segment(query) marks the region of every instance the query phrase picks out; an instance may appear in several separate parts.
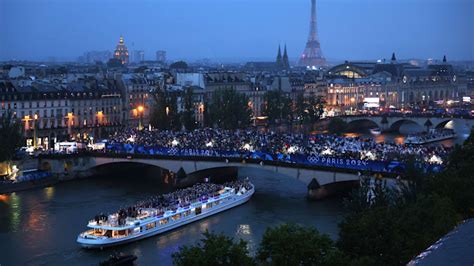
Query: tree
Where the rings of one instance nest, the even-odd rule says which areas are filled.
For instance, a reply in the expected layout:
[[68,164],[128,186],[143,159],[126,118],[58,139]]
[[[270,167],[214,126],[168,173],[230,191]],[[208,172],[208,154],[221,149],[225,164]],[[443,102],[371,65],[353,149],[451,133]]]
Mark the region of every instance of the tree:
[[20,121],[14,119],[11,113],[6,113],[1,116],[0,127],[0,162],[4,162],[8,161],[12,159],[15,153],[16,149],[20,147],[22,142],[21,125]]
[[188,68],[188,64],[184,61],[177,61],[173,63],[172,63],[169,68],[172,69],[182,69],[184,70]]
[[340,118],[339,118],[335,117],[337,118],[332,118],[329,122],[328,127],[328,131],[332,134],[342,134],[347,128],[347,122],[346,122]]
[[233,265],[237,266],[244,265],[256,265],[252,258],[249,255],[247,249],[247,242],[241,239],[236,244],[233,239],[222,234],[212,234],[207,231],[203,233],[204,237],[197,245],[180,247],[179,251],[172,254],[173,261],[174,265],[181,266],[191,266],[224,265]]
[[194,116],[193,94],[193,89],[190,87],[185,90],[184,99],[184,110],[181,115],[181,119],[182,123],[186,129],[187,130],[192,130],[196,128],[196,122]]
[[403,204],[394,206],[370,208],[362,212],[357,213],[353,213],[346,217],[340,225],[340,231],[338,243],[338,247],[347,255],[351,258],[368,257],[375,261],[375,265],[396,265],[405,264],[439,238],[453,228],[457,220],[456,214],[449,199],[436,196],[428,196],[426,197],[421,197],[411,204]]
[[154,101],[155,101],[150,118],[150,123],[152,126],[161,130],[165,130],[170,129],[170,122],[168,114],[169,113],[169,109],[167,109],[167,97],[164,90],[157,88],[156,92],[153,95]]
[[265,107],[263,111],[264,115],[268,116],[269,124],[276,124],[277,119],[281,125],[282,119],[289,119],[292,112],[292,104],[291,99],[287,96],[280,90],[274,90],[268,91],[264,94]]
[[462,215],[463,218],[470,218],[474,217],[474,192],[474,169],[474,131],[472,131],[470,137],[467,139],[462,147],[456,146],[452,153],[450,155],[446,169],[441,173],[431,178],[427,179],[427,184],[424,188],[425,193],[431,192],[449,198],[454,204],[454,206],[458,213]]
[[307,121],[312,124],[318,121],[321,117],[323,115],[326,102],[322,96],[317,96],[311,95],[311,96],[307,98]]
[[249,126],[251,117],[251,110],[248,104],[248,98],[246,95],[239,93],[233,89],[223,89],[221,90],[216,90],[213,95],[211,103],[209,105],[209,116],[210,124],[216,124],[219,128],[230,129],[245,128]]
[[153,95],[155,103],[152,110],[150,117],[150,124],[154,127],[161,130],[179,130],[181,127],[181,123],[180,114],[178,114],[177,97],[176,93],[167,91],[158,87]]
[[333,242],[327,235],[321,235],[316,229],[309,227],[305,227],[294,224],[285,224],[272,228],[267,228],[263,236],[260,246],[258,250],[257,259],[264,264],[277,265],[346,265],[348,262],[343,259],[343,255],[338,251]]
[[212,127],[213,125],[212,117],[209,112],[210,106],[211,106],[209,102],[205,101],[203,105],[204,105],[203,116],[203,126],[206,127]]
[[344,204],[347,210],[351,213],[360,213],[369,209],[381,207],[382,208],[390,206],[397,203],[397,197],[400,195],[388,186],[386,181],[382,179],[372,179],[369,175],[361,176],[361,184],[359,188],[355,189],[350,193],[348,197],[344,199]]
[[297,96],[295,104],[295,114],[298,120],[299,124],[302,124],[304,121],[306,114],[305,112],[306,108],[306,103],[304,95],[302,93]]
[[181,122],[180,115],[178,112],[177,99],[177,95],[174,91],[173,93],[168,93],[168,97],[166,97],[167,104],[167,108],[166,110],[169,121],[169,128],[173,130],[180,130],[182,125]]

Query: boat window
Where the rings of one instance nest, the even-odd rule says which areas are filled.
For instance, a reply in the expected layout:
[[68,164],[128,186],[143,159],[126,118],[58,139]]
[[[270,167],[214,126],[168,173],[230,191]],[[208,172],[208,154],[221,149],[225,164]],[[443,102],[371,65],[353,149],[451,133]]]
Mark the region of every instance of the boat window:
[[195,210],[195,214],[197,215],[201,213],[202,211],[201,207],[197,207]]
[[156,227],[156,222],[154,222],[146,224],[146,230],[148,230]]
[[181,218],[181,214],[176,214],[172,216],[173,221],[177,220]]
[[183,215],[185,217],[190,215],[191,214],[191,210],[188,210],[184,212]]
[[168,218],[163,218],[165,219],[161,219],[159,222],[160,225],[167,224],[168,222]]

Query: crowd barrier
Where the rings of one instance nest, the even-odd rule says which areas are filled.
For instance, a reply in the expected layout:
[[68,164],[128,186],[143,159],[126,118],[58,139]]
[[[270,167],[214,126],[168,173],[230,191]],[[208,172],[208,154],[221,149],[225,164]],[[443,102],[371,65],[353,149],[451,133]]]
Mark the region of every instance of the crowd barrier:
[[[272,154],[255,151],[253,152],[249,151],[245,152],[239,151],[226,151],[210,149],[184,149],[137,145],[118,143],[107,144],[105,152],[110,153],[153,155],[184,157],[209,157],[226,159],[227,158],[238,158],[259,160],[269,162],[279,162],[309,166],[315,166],[331,168],[347,169],[365,172],[364,171],[396,174],[404,172],[407,166],[405,162],[395,161],[387,161],[365,160],[346,158],[327,156],[307,155],[299,154]],[[423,163],[418,162],[416,166],[426,172],[439,172],[443,169],[443,165]]]

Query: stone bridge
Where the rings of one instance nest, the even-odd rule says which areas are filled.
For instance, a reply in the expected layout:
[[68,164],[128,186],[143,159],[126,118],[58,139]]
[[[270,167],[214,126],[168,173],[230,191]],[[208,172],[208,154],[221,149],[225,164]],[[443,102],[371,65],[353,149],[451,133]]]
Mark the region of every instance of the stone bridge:
[[187,174],[199,173],[201,171],[230,167],[241,168],[254,168],[275,173],[298,180],[306,185],[315,189],[323,190],[322,194],[327,194],[326,188],[330,188],[331,192],[337,191],[338,184],[342,187],[347,188],[349,183],[354,185],[359,182],[359,177],[357,171],[344,169],[320,167],[316,167],[291,163],[277,162],[262,162],[261,160],[234,158],[227,159],[210,157],[181,157],[157,155],[123,154],[99,154],[49,155],[43,155],[38,159],[39,169],[49,171],[56,175],[67,179],[71,178],[88,176],[94,174],[94,168],[101,166],[111,166],[122,163],[134,163],[154,166],[171,171],[176,173],[182,167]]
[[430,120],[432,124],[431,128],[443,128],[445,127],[453,129],[456,133],[467,132],[474,128],[474,119],[457,118],[447,117],[432,117],[390,116],[382,117],[384,116],[343,116],[339,117],[347,122],[351,126],[359,125],[363,124],[369,127],[378,127],[384,131],[399,131],[401,126],[408,124],[415,125],[418,130],[416,131],[426,131],[425,123]]

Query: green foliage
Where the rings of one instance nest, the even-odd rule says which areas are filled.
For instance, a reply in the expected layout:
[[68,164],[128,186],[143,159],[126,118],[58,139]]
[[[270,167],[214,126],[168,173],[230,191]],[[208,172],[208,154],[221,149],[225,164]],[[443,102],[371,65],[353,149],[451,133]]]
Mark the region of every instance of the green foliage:
[[15,153],[16,149],[20,147],[23,139],[21,132],[21,122],[13,118],[11,113],[6,113],[1,116],[0,127],[0,162],[8,161],[11,160]]
[[173,63],[168,67],[171,69],[186,69],[188,68],[188,64],[184,61],[177,61]]
[[175,93],[169,93],[166,91],[158,88],[153,95],[155,103],[153,107],[152,112],[150,118],[150,122],[152,126],[158,129],[163,130],[179,130],[181,127],[181,123],[179,114],[177,112],[177,97]]
[[304,97],[304,95],[299,95],[296,100],[295,112],[301,122],[305,124],[311,124],[318,121],[324,113],[324,108],[326,103],[323,98],[324,97],[311,95],[308,97]]
[[263,113],[264,115],[268,116],[268,120],[270,124],[275,124],[277,120],[281,123],[283,119],[290,119],[292,111],[292,103],[291,99],[287,96],[280,90],[273,90],[271,91],[267,91],[264,96],[265,106]]
[[418,254],[454,227],[458,218],[449,199],[436,196],[429,196],[427,197],[421,197],[411,204],[405,204],[394,206],[369,208],[362,212],[352,214],[344,219],[340,226],[340,232],[338,244],[339,248],[351,258],[369,257],[376,263],[373,265],[394,265],[405,264],[412,258]]
[[332,118],[329,122],[328,127],[328,131],[332,134],[339,134],[337,135],[344,133],[347,129],[347,122],[346,122],[340,118],[339,118],[335,117],[337,118]]
[[332,240],[326,235],[321,235],[316,229],[293,224],[284,224],[277,227],[267,229],[263,236],[258,252],[257,259],[264,264],[273,265],[345,265],[345,261],[342,255],[336,248]]
[[381,208],[390,206],[398,202],[397,200],[400,195],[394,190],[390,188],[387,184],[386,180],[378,179],[372,180],[367,176],[362,177],[360,182],[361,184],[360,188],[353,190],[348,197],[344,199],[344,205],[349,212],[354,213],[360,213],[369,209],[374,208]]
[[152,112],[150,116],[150,122],[152,126],[161,130],[169,129],[170,127],[170,120],[167,114],[166,109],[166,108],[168,104],[166,95],[164,91],[158,88],[154,94],[153,95],[155,103],[153,107]]
[[197,245],[180,247],[180,250],[172,255],[174,265],[181,266],[192,266],[225,265],[234,266],[256,265],[252,258],[248,254],[246,241],[240,240],[236,243],[230,238],[222,234],[212,234],[207,231],[203,233],[204,237]]
[[447,197],[452,200],[459,214],[466,218],[470,218],[474,217],[474,144],[472,141],[472,132],[470,137],[462,147],[456,147],[450,156],[447,168],[441,173],[427,180],[425,191],[435,193],[439,195]]
[[251,111],[250,107],[248,105],[248,97],[243,94],[239,93],[233,89],[225,89],[221,90],[216,90],[213,95],[212,101],[209,105],[209,110],[206,110],[208,118],[208,123],[212,125],[216,125],[221,128],[226,129],[246,128],[250,125]]
[[196,128],[196,122],[194,116],[193,95],[193,89],[191,88],[187,88],[184,94],[184,110],[181,115],[181,121],[184,126],[187,130],[192,130]]
[[[446,169],[441,173],[434,175],[425,174],[413,163],[409,162],[406,171],[408,177],[404,184],[399,183],[400,191],[380,184],[378,189],[373,186],[369,186],[363,181],[360,189],[352,193],[346,201],[346,206],[351,208],[348,216],[341,222],[338,246],[351,260],[364,258],[370,260],[365,265],[396,265],[405,264],[440,238],[454,228],[455,225],[463,219],[474,216],[474,151],[474,140],[471,136],[462,147],[456,147],[451,155]],[[366,195],[375,195],[373,201]]]

